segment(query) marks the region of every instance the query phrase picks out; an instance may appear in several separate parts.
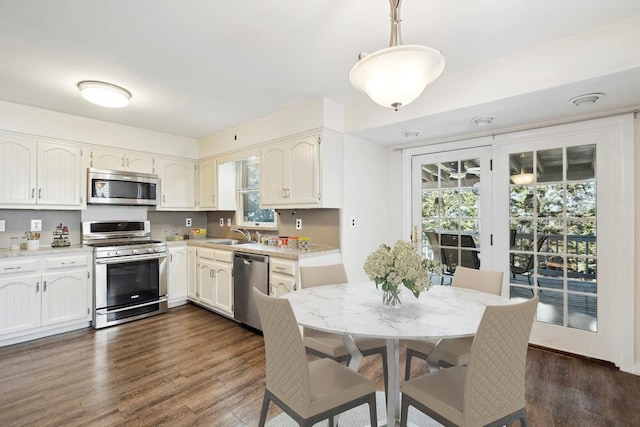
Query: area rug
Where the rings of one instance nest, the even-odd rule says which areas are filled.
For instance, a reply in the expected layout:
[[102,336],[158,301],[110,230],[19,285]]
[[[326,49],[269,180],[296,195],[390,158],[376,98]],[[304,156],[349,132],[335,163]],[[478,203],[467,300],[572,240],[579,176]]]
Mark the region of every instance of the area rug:
[[[370,425],[368,406],[365,404],[348,411],[340,415],[339,422],[339,427],[362,427]],[[408,425],[416,427],[438,427],[442,425],[410,406],[408,416]],[[282,413],[266,423],[266,427],[296,427],[299,425],[286,414]],[[385,421],[386,415],[386,406],[383,392],[376,392],[377,415],[379,424]],[[327,427],[329,422],[323,421],[314,425],[314,427]]]

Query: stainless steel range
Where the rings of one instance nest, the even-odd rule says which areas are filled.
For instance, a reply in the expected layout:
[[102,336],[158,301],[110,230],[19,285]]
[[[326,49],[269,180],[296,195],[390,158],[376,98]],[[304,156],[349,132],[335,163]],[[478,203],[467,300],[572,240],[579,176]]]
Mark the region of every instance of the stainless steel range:
[[92,326],[97,329],[135,320],[166,312],[168,307],[167,300],[167,249],[165,243],[150,239],[150,221],[95,221],[82,223],[83,243],[94,248],[94,310]]

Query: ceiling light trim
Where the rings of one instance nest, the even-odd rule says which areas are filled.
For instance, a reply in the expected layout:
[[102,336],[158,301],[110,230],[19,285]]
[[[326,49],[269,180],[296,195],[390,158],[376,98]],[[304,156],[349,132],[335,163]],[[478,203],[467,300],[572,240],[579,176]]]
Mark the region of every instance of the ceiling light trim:
[[585,105],[590,105],[595,103],[601,98],[606,95],[603,93],[589,93],[587,94],[579,95],[567,101],[569,103],[573,103],[577,107]]
[[478,126],[486,126],[490,125],[494,118],[491,116],[482,116],[471,119],[472,123]]
[[120,108],[126,106],[130,100],[132,96],[131,92],[119,86],[109,83],[99,81],[87,80],[78,83],[77,86],[80,91],[83,98],[89,102],[101,106],[109,108]]

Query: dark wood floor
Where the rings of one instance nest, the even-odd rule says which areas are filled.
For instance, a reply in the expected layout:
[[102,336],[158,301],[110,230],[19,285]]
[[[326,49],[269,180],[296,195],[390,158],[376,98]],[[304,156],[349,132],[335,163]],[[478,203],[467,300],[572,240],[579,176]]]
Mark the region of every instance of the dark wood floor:
[[[80,425],[103,426],[120,425],[135,426],[160,425],[183,426],[257,426],[263,391],[265,369],[262,337],[228,320],[192,305],[174,308],[167,314],[98,331],[86,329],[26,343],[0,348],[0,426],[73,426]],[[637,408],[640,397],[640,377],[624,373],[607,364],[530,348],[527,365],[527,406],[532,426],[640,426],[640,413]],[[360,371],[376,382],[378,389],[382,390],[381,365],[378,356],[365,358]],[[418,362],[414,374],[427,373],[426,368]],[[272,406],[269,419],[280,412]]]

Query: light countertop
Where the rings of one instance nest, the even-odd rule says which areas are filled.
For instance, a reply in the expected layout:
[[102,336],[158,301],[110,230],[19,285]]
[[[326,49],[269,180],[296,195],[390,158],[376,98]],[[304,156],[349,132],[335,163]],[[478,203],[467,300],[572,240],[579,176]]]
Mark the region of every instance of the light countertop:
[[67,247],[53,247],[40,245],[40,248],[36,250],[20,250],[0,249],[0,259],[5,258],[12,258],[26,256],[58,255],[65,255],[73,253],[92,253],[93,248],[79,244],[73,244]]
[[170,246],[187,244],[190,246],[204,247],[209,248],[264,255],[296,260],[341,253],[339,249],[326,246],[312,244],[309,251],[303,251],[295,249],[285,248],[279,248],[275,246],[269,246],[258,243],[247,243],[232,245],[227,245],[211,243],[206,242],[206,239],[203,241],[193,239],[189,240],[177,241],[168,241],[166,245]]

